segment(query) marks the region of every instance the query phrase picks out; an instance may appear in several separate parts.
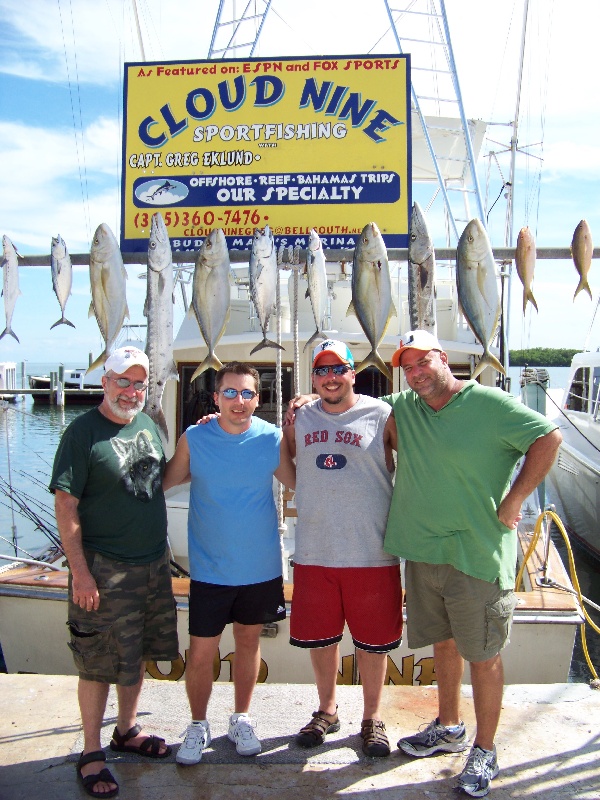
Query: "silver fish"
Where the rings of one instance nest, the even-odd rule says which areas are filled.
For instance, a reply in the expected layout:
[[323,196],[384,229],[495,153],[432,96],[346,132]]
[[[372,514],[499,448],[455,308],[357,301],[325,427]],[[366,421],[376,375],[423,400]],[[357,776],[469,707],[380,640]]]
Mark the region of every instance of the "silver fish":
[[587,291],[591,300],[592,294],[588,281],[588,275],[593,255],[593,245],[591,231],[585,218],[577,226],[574,233],[571,245],[571,251],[574,263],[580,278],[580,280],[575,292],[573,301],[582,290]]
[[59,233],[56,238],[52,236],[51,245],[51,272],[53,288],[59,303],[61,310],[61,318],[51,326],[51,330],[62,323],[75,328],[75,325],[65,317],[65,307],[68,299],[71,293],[72,281],[72,266],[70,256],[65,243]]
[[313,341],[319,337],[325,339],[326,335],[322,331],[322,325],[327,305],[328,294],[326,265],[326,261],[321,241],[316,231],[311,229],[307,251],[307,267],[308,287],[305,296],[310,298],[316,328],[315,332],[306,343],[303,349],[306,350]]
[[201,332],[209,351],[208,355],[195,371],[191,378],[192,382],[207,369],[219,370],[223,365],[215,354],[215,348],[226,328],[230,314],[230,262],[225,235],[221,229],[214,229],[203,242],[196,260],[193,282],[192,306]]
[[116,340],[121,330],[125,317],[130,318],[126,298],[126,283],[127,275],[117,240],[107,224],[101,223],[95,231],[91,247],[89,268],[92,299],[88,316],[95,315],[100,331],[105,342],[105,349],[87,370],[86,374],[102,366],[114,348]]
[[391,280],[386,248],[377,225],[373,221],[364,227],[354,253],[352,277],[352,299],[346,315],[354,314],[358,319],[372,349],[356,370],[358,373],[369,366],[374,366],[390,380],[392,380],[391,372],[379,354],[377,349],[384,335],[390,319],[396,312],[391,293]]
[[3,258],[2,262],[3,280],[3,285],[2,294],[4,299],[4,303],[6,322],[6,326],[4,330],[0,335],[1,340],[6,334],[10,335],[20,344],[19,340],[11,326],[13,313],[17,299],[21,292],[19,288],[18,267],[18,253],[12,242],[7,235],[3,235]]
[[515,258],[517,273],[523,285],[523,315],[525,315],[527,303],[529,300],[538,312],[538,307],[531,288],[533,280],[536,260],[536,251],[535,238],[528,227],[523,227],[519,232],[517,239]]
[[471,329],[484,348],[484,352],[471,377],[476,378],[488,365],[505,375],[504,367],[488,349],[497,331],[501,311],[497,283],[495,262],[491,246],[485,228],[479,219],[473,219],[468,223],[459,240],[457,250],[457,284],[459,303]]
[[168,232],[160,213],[155,213],[152,217],[148,248],[147,291],[143,314],[147,317],[147,331],[146,354],[149,360],[148,388],[144,410],[161,429],[168,441],[168,429],[161,405],[162,397],[166,383],[170,379],[178,379],[178,373],[173,357],[173,276],[172,255]]
[[425,330],[437,337],[435,273],[435,251],[427,227],[425,217],[418,203],[414,202],[412,211],[409,235],[408,260],[408,290],[409,312],[411,330]]
[[271,347],[284,350],[282,346],[268,339],[267,333],[270,317],[275,310],[276,302],[276,288],[278,277],[277,254],[272,233],[267,224],[263,230],[256,229],[249,263],[249,276],[250,294],[258,316],[263,335],[262,341],[250,351],[252,354],[266,347]]

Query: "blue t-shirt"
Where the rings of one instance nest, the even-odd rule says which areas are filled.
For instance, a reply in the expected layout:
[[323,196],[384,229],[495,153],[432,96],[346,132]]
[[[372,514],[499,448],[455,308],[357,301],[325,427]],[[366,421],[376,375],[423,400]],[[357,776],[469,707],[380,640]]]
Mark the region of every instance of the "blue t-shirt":
[[227,434],[214,419],[204,425],[191,426],[186,432],[190,455],[191,488],[188,521],[188,549],[192,579],[220,585],[246,585],[271,580],[283,574],[277,514],[273,494],[273,473],[279,467],[282,430],[258,418],[252,417],[250,429],[240,434]]

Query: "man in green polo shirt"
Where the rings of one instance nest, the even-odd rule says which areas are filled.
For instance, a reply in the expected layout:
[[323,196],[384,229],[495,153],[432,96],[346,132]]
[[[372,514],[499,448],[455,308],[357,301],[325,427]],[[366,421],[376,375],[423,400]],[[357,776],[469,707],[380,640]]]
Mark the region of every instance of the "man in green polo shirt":
[[[411,650],[433,645],[439,704],[438,717],[417,734],[400,739],[397,746],[411,756],[424,757],[439,751],[458,752],[469,747],[464,724],[460,718],[460,688],[465,660],[470,664],[477,732],[466,764],[456,786],[470,796],[483,797],[488,793],[490,782],[498,773],[494,741],[502,704],[503,670],[500,652],[508,641],[515,600],[516,529],[521,516],[521,504],[545,477],[553,462],[562,437],[554,424],[503,391],[453,377],[446,354],[433,334],[418,330],[405,334],[392,358],[393,366],[402,368],[410,390],[382,398],[392,406],[398,433],[397,477],[386,531],[385,550],[406,560],[406,590],[408,643]],[[521,457],[526,456],[517,479],[509,485],[515,467]]]

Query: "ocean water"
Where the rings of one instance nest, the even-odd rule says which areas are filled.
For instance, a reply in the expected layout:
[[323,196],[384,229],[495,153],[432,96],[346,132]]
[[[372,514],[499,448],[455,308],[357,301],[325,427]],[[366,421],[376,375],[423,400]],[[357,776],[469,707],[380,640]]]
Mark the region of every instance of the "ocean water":
[[[53,510],[53,498],[47,489],[54,456],[61,434],[73,418],[88,408],[83,406],[61,408],[34,404],[29,395],[22,402],[8,405],[0,411],[0,537],[0,553],[15,555],[15,543],[19,557],[33,554],[47,543],[47,538],[40,531],[35,520],[19,514],[18,503],[10,498],[9,483],[17,493],[22,502],[50,528],[56,532]],[[584,595],[600,606],[600,567],[575,548],[575,557],[580,584]],[[570,674],[573,680],[585,681],[589,680],[589,672],[584,660],[579,633]],[[588,644],[596,670],[600,672],[600,635],[588,631]],[[550,388],[564,388],[569,368],[550,368]],[[57,369],[55,364],[28,363],[26,374],[46,374]],[[512,380],[511,391],[517,395],[519,391],[519,368],[510,368],[510,376]],[[555,541],[566,565],[566,551],[561,537],[556,533]],[[592,612],[596,624],[600,625],[600,613]]]

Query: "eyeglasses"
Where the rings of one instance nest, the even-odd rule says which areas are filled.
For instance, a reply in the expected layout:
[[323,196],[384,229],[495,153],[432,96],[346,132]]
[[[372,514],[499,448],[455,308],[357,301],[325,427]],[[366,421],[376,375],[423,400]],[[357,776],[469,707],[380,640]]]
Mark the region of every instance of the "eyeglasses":
[[312,369],[312,373],[317,376],[322,377],[327,376],[330,370],[335,375],[344,375],[348,371],[352,369],[350,366],[341,364],[330,366],[324,366],[316,367]]
[[132,384],[136,391],[140,392],[144,391],[148,388],[148,384],[141,381],[131,381],[123,377],[119,378],[114,378],[110,376],[105,376],[110,380],[116,383],[119,388],[124,389],[129,388]]
[[233,388],[228,388],[221,391],[221,394],[228,399],[236,399],[239,394],[244,400],[250,400],[257,396],[257,392],[247,389],[239,391]]

